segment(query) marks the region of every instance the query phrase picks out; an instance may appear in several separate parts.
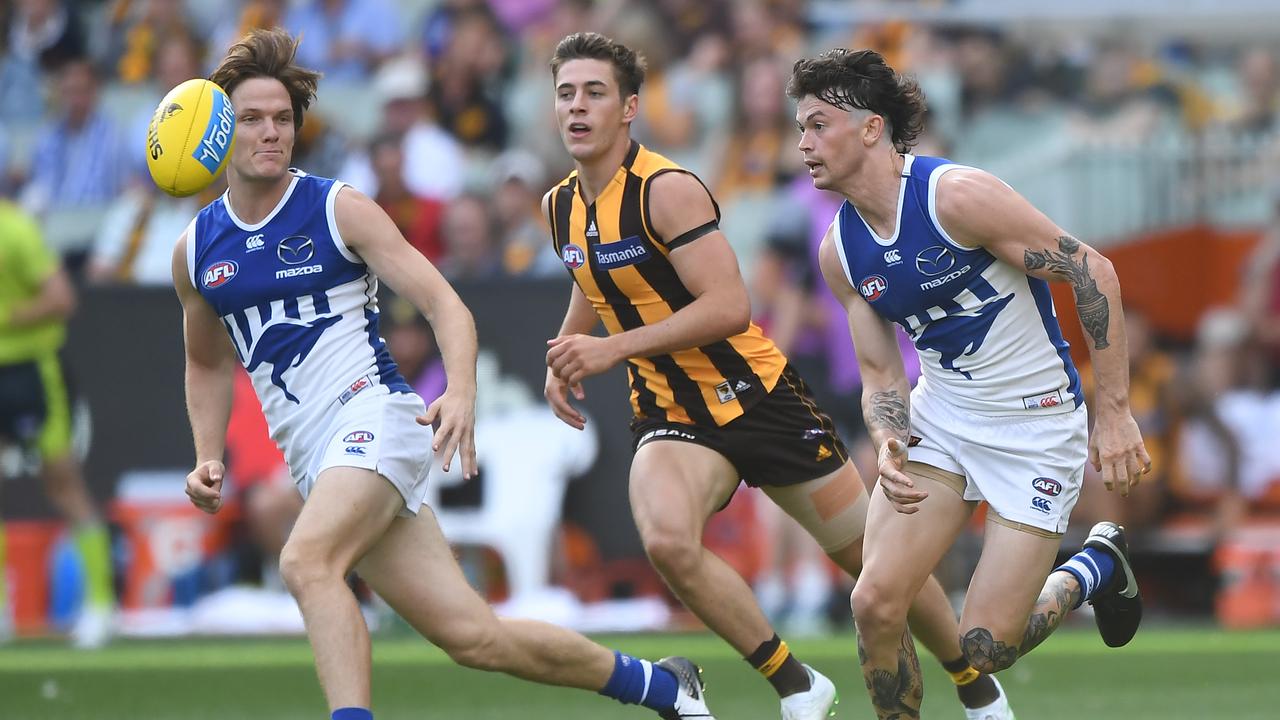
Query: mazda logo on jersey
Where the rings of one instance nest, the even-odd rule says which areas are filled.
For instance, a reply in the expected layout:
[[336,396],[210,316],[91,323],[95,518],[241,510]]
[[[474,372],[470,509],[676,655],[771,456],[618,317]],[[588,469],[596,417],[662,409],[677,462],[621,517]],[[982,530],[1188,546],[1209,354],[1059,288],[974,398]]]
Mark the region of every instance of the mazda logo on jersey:
[[568,244],[561,250],[562,260],[567,267],[574,270],[582,267],[585,262],[585,255],[582,249],[576,245]]
[[638,263],[649,258],[649,251],[640,236],[634,235],[620,241],[592,246],[596,261],[596,266],[602,269],[613,269]]
[[874,302],[881,298],[887,290],[887,281],[882,275],[872,275],[862,280],[859,286],[859,293],[869,302]]
[[939,275],[951,269],[956,261],[955,257],[949,249],[943,246],[935,245],[922,250],[916,257],[916,267],[918,271],[927,276]]
[[294,235],[280,240],[277,249],[277,255],[279,260],[288,265],[296,265],[310,261],[314,255],[315,250],[313,241],[306,236]]

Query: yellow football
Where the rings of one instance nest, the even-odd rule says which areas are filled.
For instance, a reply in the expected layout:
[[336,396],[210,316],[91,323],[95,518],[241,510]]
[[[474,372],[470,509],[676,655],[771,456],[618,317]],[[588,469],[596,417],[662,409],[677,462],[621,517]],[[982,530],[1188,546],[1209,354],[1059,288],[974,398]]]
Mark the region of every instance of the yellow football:
[[217,84],[205,79],[191,79],[173,88],[159,104],[148,127],[147,136],[147,163],[152,179],[160,189],[172,196],[183,197],[197,193],[210,185],[225,166],[233,148],[236,121],[235,112],[226,93]]

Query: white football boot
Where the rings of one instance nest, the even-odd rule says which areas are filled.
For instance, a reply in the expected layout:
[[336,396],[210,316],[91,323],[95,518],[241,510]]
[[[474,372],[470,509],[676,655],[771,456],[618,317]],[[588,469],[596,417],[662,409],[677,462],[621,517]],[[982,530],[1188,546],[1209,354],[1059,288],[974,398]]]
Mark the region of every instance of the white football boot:
[[839,703],[839,697],[834,684],[825,676],[806,664],[804,666],[810,678],[811,686],[808,691],[792,694],[781,699],[781,720],[824,720],[835,715],[834,707]]
[[998,692],[998,696],[991,704],[975,709],[965,708],[966,720],[1016,720],[1006,695],[998,680],[993,675],[991,678]]

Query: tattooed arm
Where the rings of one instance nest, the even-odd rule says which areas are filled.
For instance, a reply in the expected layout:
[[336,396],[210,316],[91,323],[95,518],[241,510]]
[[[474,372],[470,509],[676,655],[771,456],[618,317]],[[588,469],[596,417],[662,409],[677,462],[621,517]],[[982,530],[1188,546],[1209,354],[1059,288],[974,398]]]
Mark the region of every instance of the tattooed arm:
[[829,228],[819,251],[819,264],[826,282],[847,312],[850,332],[856,351],[863,381],[862,406],[864,417],[872,440],[879,453],[880,485],[897,511],[908,514],[918,511],[915,504],[927,497],[927,493],[916,489],[910,479],[901,471],[906,461],[909,435],[909,386],[893,325],[878,315],[854,289],[846,277],[835,247],[834,232]]
[[987,173],[971,169],[955,169],[944,174],[937,184],[936,205],[938,220],[956,242],[971,247],[983,247],[999,259],[1034,277],[1071,284],[1077,312],[1086,336],[1096,382],[1096,420],[1090,440],[1090,458],[1109,490],[1117,486],[1123,496],[1150,468],[1150,460],[1129,407],[1128,358],[1118,278],[1109,260],[1092,248],[1069,235],[1002,181]]

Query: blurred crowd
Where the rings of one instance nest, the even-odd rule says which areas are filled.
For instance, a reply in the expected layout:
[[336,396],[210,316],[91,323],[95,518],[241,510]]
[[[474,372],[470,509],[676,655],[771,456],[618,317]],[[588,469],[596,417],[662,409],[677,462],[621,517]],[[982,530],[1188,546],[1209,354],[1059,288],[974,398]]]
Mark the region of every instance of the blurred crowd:
[[[1199,317],[1194,340],[1161,338],[1136,308],[1128,314],[1134,408],[1155,461],[1156,472],[1123,504],[1091,481],[1072,524],[1084,529],[1097,517],[1118,518],[1155,538],[1185,518],[1213,541],[1280,506],[1280,188],[1273,161],[1280,139],[1280,46],[1201,38],[1134,36],[1101,24],[1091,33],[1002,25],[928,25],[900,22],[818,24],[805,0],[242,0],[223,3],[170,0],[17,0],[0,4],[0,191],[40,220],[47,240],[88,283],[169,284],[171,244],[217,187],[188,200],[165,197],[148,181],[142,141],[152,110],[169,87],[209,72],[229,45],[250,28],[280,25],[301,37],[300,62],[325,72],[317,108],[307,116],[293,164],[311,173],[341,178],[378,200],[410,242],[454,280],[563,277],[539,209],[541,194],[572,168],[556,131],[548,61],[558,40],[574,30],[601,30],[640,51],[649,61],[635,137],[701,175],[725,211],[723,226],[741,259],[759,320],[810,379],[853,441],[861,441],[862,472],[872,474],[856,399],[860,379],[841,313],[814,274],[815,246],[838,203],[812,188],[795,149],[794,111],[784,89],[794,59],[837,46],[877,48],[899,69],[917,75],[930,103],[928,130],[917,151],[995,170],[1018,188],[1055,176],[1055,165],[1028,165],[1053,147],[1078,160],[1078,148],[1210,148],[1226,139],[1249,149],[1222,181],[1206,182],[1193,171],[1170,195],[1176,207],[1144,209],[1162,217],[1218,220],[1215,207],[1232,207],[1229,222],[1271,228],[1251,252],[1236,301]],[[1047,212],[1086,241],[1114,241],[1077,230],[1096,214],[1050,203]],[[1152,176],[1137,173],[1103,190],[1134,205]],[[415,357],[424,382],[442,383],[437,365]]]

